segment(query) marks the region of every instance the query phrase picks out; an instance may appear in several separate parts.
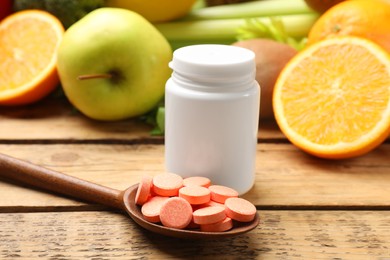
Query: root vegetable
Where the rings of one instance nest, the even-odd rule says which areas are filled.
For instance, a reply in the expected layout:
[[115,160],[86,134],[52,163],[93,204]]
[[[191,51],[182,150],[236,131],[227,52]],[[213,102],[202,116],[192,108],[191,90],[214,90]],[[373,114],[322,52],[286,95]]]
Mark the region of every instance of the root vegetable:
[[335,5],[341,2],[346,1],[344,0],[305,0],[305,1],[309,7],[310,7],[317,12],[322,13],[323,13],[330,8]]
[[267,118],[273,118],[272,96],[274,85],[280,72],[286,64],[297,52],[294,48],[286,44],[267,39],[252,39],[250,40],[240,41],[233,44],[233,45],[252,50],[255,54],[256,68],[256,80],[260,85],[261,89],[260,118],[264,119]]

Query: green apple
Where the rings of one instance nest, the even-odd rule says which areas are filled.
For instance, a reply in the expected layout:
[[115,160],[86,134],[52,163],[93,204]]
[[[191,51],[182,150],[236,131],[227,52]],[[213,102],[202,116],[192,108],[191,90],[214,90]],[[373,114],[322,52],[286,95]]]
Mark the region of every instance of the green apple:
[[141,115],[152,109],[164,96],[165,84],[171,73],[168,64],[172,57],[172,50],[169,44],[162,34],[149,22],[143,17],[132,11],[118,8],[100,8],[90,13],[74,24],[66,31],[58,51],[58,71],[65,95],[76,108],[88,117],[99,120],[120,120]]

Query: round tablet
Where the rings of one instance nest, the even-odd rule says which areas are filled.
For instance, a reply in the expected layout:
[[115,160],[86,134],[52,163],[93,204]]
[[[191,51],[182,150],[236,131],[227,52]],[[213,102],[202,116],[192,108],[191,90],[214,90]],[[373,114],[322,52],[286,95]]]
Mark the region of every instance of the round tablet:
[[225,186],[219,185],[211,185],[209,188],[211,192],[211,200],[216,201],[214,202],[225,203],[226,198],[238,197],[238,192],[235,190],[231,188]]
[[168,197],[154,196],[156,197],[151,197],[147,202],[143,204],[141,208],[141,212],[143,215],[144,219],[148,221],[153,223],[157,223],[160,222],[160,211],[161,207],[165,201],[169,199],[169,197]]
[[231,218],[227,217],[225,219],[221,221],[216,223],[200,225],[200,230],[206,232],[223,232],[229,230],[233,227],[233,222]]
[[176,174],[170,173],[164,173],[154,176],[153,181],[153,192],[158,195],[163,196],[177,196],[178,194],[179,189],[183,186],[183,181],[182,177]]
[[135,203],[139,205],[143,205],[147,200],[149,198],[152,186],[152,182],[153,178],[152,176],[144,175],[144,177],[143,175],[140,183],[139,183],[135,198]]
[[192,219],[192,208],[189,202],[182,198],[177,197],[173,197],[165,201],[160,210],[160,218],[161,222],[164,226],[172,228],[183,229],[189,225]]
[[209,206],[211,207],[207,207],[201,208],[193,212],[193,219],[194,223],[202,225],[203,224],[208,224],[215,223],[221,221],[226,218],[226,214],[224,208],[218,206],[214,207],[215,206]]
[[225,205],[222,203],[216,202],[212,200],[211,199],[208,203],[204,204],[204,207],[209,206],[216,206],[223,207],[225,210]]
[[228,198],[225,202],[225,207],[226,215],[234,220],[236,220],[242,222],[248,222],[252,221],[255,217],[256,213],[256,207],[250,202],[244,199],[240,198]]
[[189,177],[184,179],[183,182],[183,186],[200,186],[208,188],[211,184],[211,180],[209,178],[200,176],[192,176],[194,177]]
[[179,191],[179,197],[183,198],[188,201],[191,205],[198,205],[206,203],[210,201],[210,190],[207,188],[200,186],[188,186],[186,187],[182,187]]

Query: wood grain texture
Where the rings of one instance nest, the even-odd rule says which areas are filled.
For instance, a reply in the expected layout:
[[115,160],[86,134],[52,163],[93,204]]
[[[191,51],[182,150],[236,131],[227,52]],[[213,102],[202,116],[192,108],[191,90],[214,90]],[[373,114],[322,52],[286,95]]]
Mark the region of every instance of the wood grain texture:
[[92,120],[84,116],[73,108],[69,103],[62,99],[48,99],[43,101],[29,106],[21,107],[0,107],[0,140],[59,140],[63,139],[74,140],[94,140],[98,139],[113,140],[132,140],[136,139],[152,138],[149,133],[151,127],[136,120],[126,120],[115,122],[103,122]]
[[[328,161],[312,157],[302,152],[289,144],[258,144],[257,156],[256,179],[253,189],[243,196],[261,208],[287,208],[291,207],[316,208],[320,207],[331,208],[340,208],[353,207],[370,209],[378,207],[390,209],[390,160],[390,145],[386,144],[366,155],[355,159],[336,161]],[[75,144],[67,145],[57,144],[53,145],[0,145],[0,152],[41,165],[48,168],[116,189],[123,190],[139,181],[143,174],[156,175],[164,170],[164,145],[109,145]],[[11,212],[26,207],[48,207],[85,206],[85,204],[47,194],[38,190],[20,187],[16,184],[7,182],[3,178],[0,182],[0,211]]]
[[257,229],[237,237],[219,240],[187,240],[164,237],[146,231],[135,225],[133,221],[124,215],[113,212],[90,212],[27,213],[11,214],[0,214],[0,259],[7,259],[149,259],[293,259],[388,259],[390,255],[390,211],[369,212],[365,211],[259,211],[262,220]]
[[[251,232],[234,238],[212,241],[174,239],[154,234],[140,228],[124,213],[101,206],[82,202],[49,193],[0,178],[0,259],[228,259],[390,259],[390,144],[389,139],[377,149],[359,158],[335,161],[319,159],[308,155],[290,144],[278,129],[274,121],[260,122],[258,137],[256,175],[255,185],[244,197],[258,206],[261,222],[260,226]],[[100,122],[91,120],[81,115],[63,98],[47,98],[33,105],[22,107],[0,107],[0,152],[95,183],[119,190],[123,190],[139,181],[144,174],[156,175],[164,170],[164,153],[163,138],[150,136],[151,127],[135,119],[116,122]]]
[[[51,141],[66,140],[69,142],[74,141],[108,140],[111,141],[134,142],[158,141],[163,142],[162,136],[151,136],[150,133],[152,127],[136,119],[132,119],[113,122],[102,122],[89,119],[78,112],[67,102],[63,99],[48,99],[33,105],[22,107],[0,107],[0,141],[37,140]],[[278,129],[274,120],[265,121],[260,124],[259,139],[285,140],[284,136]]]

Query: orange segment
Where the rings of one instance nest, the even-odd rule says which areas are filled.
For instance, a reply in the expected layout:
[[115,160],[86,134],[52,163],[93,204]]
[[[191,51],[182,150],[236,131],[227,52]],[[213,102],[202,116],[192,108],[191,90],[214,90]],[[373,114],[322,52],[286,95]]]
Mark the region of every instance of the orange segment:
[[312,45],[297,55],[288,63],[279,76],[274,88],[273,103],[276,120],[281,130],[292,143],[311,154],[326,158],[348,158],[364,154],[382,143],[390,135],[390,55],[383,49],[371,41],[350,36],[324,40]]
[[56,70],[56,52],[64,32],[63,26],[57,18],[45,11],[33,10],[24,11],[18,12],[8,17],[0,23],[0,104],[5,105],[15,105],[32,103],[42,98],[52,91],[59,84],[59,79]]

